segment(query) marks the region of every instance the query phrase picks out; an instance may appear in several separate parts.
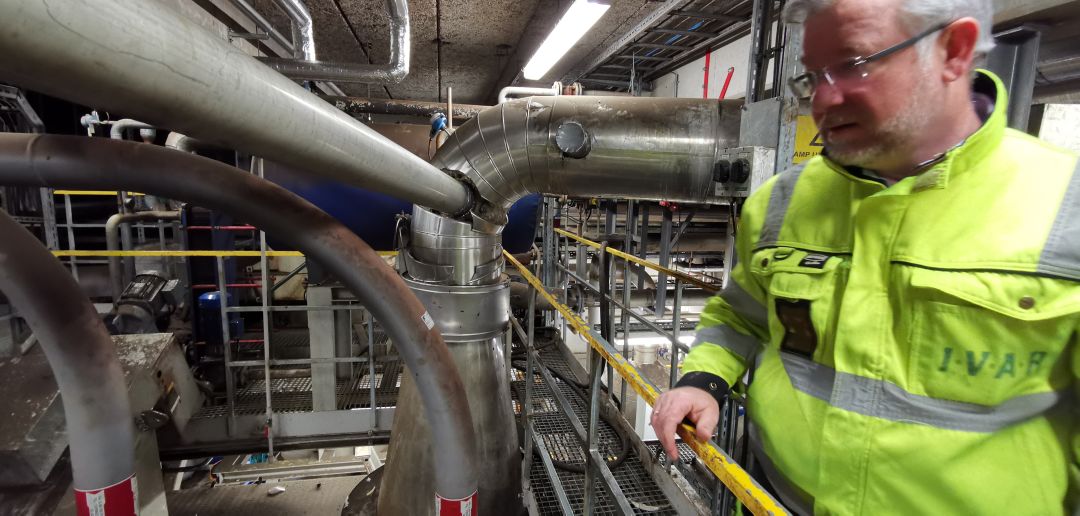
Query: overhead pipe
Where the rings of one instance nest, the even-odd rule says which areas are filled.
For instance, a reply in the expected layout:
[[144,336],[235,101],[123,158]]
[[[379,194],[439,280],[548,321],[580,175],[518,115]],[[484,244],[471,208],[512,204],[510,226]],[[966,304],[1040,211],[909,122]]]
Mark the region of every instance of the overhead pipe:
[[0,289],[29,325],[47,357],[61,395],[68,437],[73,482],[79,514],[86,514],[88,496],[100,501],[105,515],[133,515],[139,511],[133,494],[134,484],[135,429],[123,372],[112,339],[93,306],[71,274],[32,234],[0,209]]
[[310,14],[302,0],[275,0],[276,4],[281,8],[290,19],[292,23],[294,39],[294,57],[310,61],[317,61],[314,38],[314,24]]
[[[387,0],[387,8],[390,24],[390,52],[389,63],[385,65],[378,65],[363,63],[324,62],[306,58],[301,60],[273,58],[262,58],[271,68],[292,79],[301,80],[330,81],[360,83],[397,84],[408,75],[410,64],[410,25],[407,0]],[[294,14],[311,19],[300,0],[276,0],[292,18]]]
[[251,57],[162,2],[132,2],[124,0],[27,0],[0,4],[0,77],[17,85],[104,110],[125,113],[159,127],[166,127],[205,141],[250,153],[340,182],[391,195],[449,214],[465,213],[471,202],[469,188]]
[[432,163],[441,169],[461,172],[473,183],[483,201],[473,208],[475,229],[497,233],[506,222],[506,212],[514,202],[529,193],[662,200],[691,203],[719,202],[712,170],[722,148],[737,147],[742,102],[675,98],[559,96],[517,99],[481,112],[476,118],[459,127],[435,155]]
[[252,224],[301,251],[341,281],[384,327],[407,365],[420,392],[434,442],[435,492],[439,497],[451,500],[472,500],[477,491],[475,436],[463,384],[440,332],[428,323],[429,313],[396,273],[379,255],[342,224],[302,198],[274,184],[217,161],[160,147],[121,141],[68,136],[15,134],[0,134],[0,184],[54,188],[135,190],[180,200],[233,215]]
[[276,43],[286,50],[295,55],[297,51],[295,45],[259,13],[257,9],[246,0],[231,0],[232,4],[245,15],[249,17],[256,26],[258,28],[262,30]]
[[[121,249],[119,230],[120,224],[128,224],[132,222],[163,220],[172,221],[180,220],[180,211],[143,211],[132,213],[117,213],[108,218],[105,225],[106,241],[106,247],[108,251],[116,251]],[[121,266],[122,258],[118,256],[109,256],[108,265],[114,303],[118,302],[129,278],[134,278],[134,271]]]
[[558,96],[562,94],[563,86],[561,82],[555,82],[550,88],[528,87],[508,86],[501,89],[498,95],[498,104],[502,104],[508,101],[510,96],[526,96],[524,95],[534,96],[538,95],[545,96]]

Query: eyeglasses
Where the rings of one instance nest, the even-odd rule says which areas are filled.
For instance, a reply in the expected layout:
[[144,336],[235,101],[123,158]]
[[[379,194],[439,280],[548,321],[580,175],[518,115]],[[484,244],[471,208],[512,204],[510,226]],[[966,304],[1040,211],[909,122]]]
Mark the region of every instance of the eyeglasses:
[[950,25],[953,22],[946,22],[934,26],[927,30],[905,41],[865,57],[855,57],[839,64],[804,73],[789,79],[789,86],[794,94],[801,99],[808,99],[812,97],[823,79],[830,85],[836,87],[841,87],[862,81],[869,76],[867,64],[880,60],[907,48]]

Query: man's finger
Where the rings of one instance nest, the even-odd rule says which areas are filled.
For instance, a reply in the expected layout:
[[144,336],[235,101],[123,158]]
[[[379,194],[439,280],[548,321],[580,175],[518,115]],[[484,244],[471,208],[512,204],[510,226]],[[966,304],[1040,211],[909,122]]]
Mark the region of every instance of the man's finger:
[[682,420],[683,414],[679,414],[677,410],[672,410],[668,407],[659,415],[659,426],[654,426],[664,448],[668,455],[672,460],[676,460],[678,456],[674,436],[677,425]]
[[719,411],[706,408],[701,410],[697,417],[696,430],[697,438],[702,441],[706,441],[712,437],[719,419]]

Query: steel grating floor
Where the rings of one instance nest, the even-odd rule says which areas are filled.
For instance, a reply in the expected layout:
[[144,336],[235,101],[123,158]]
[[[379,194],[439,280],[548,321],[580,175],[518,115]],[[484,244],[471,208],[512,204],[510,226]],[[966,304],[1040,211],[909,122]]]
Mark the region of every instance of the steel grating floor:
[[[534,374],[535,379],[533,397],[534,428],[548,449],[553,461],[584,464],[584,454],[570,422],[560,410],[550,388],[539,374]],[[611,471],[636,514],[676,514],[666,497],[647,472],[631,448],[626,459]],[[562,514],[554,489],[539,457],[534,457],[530,473],[530,482],[539,514]],[[557,468],[560,481],[575,512],[581,512],[583,508],[585,482],[583,474]],[[588,410],[587,401],[569,384],[555,377],[556,387],[569,401],[583,427],[587,426]],[[578,378],[555,344],[539,350],[540,358],[548,367],[569,378]],[[620,439],[612,426],[601,418],[599,433],[602,453],[611,461],[621,448]],[[617,509],[598,478],[595,487],[597,498],[596,514],[617,514]],[[512,385],[515,413],[520,416],[521,402],[524,398],[525,372],[515,370]],[[514,350],[524,352],[520,347]]]
[[[398,356],[382,353],[388,345],[386,336],[377,331],[375,338],[376,347],[380,350],[376,357],[374,380],[376,387],[375,403],[379,407],[395,407],[399,389],[403,365]],[[279,413],[312,411],[311,377],[305,376],[292,378],[275,378],[270,381],[271,400],[273,411]],[[343,410],[370,407],[370,386],[372,382],[367,363],[354,363],[352,378],[338,379],[335,387],[337,408]],[[235,415],[252,415],[265,413],[265,398],[266,384],[265,379],[259,378],[237,387],[234,404]],[[299,349],[307,353],[308,337],[306,329],[302,333],[293,331],[280,331],[271,335],[274,355],[289,354],[290,350]],[[193,419],[221,417],[228,413],[228,405],[222,405],[203,407]],[[254,359],[261,359],[261,344],[260,355]]]

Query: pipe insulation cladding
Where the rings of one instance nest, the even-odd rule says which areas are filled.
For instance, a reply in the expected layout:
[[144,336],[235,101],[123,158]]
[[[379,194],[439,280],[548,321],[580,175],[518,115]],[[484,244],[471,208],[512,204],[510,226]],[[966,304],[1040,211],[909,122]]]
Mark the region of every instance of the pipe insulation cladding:
[[24,0],[0,2],[0,77],[17,85],[104,110],[124,113],[151,124],[279,162],[328,178],[394,196],[450,215],[466,213],[471,203],[468,187],[372,130],[162,2],[114,0]]
[[[427,310],[395,271],[380,258],[376,252],[335,219],[308,202],[277,185],[223,163],[163,147],[116,140],[70,136],[0,133],[0,184],[57,188],[134,191],[191,202],[200,206],[230,214],[256,226],[295,247],[341,281],[373,315],[394,342],[420,392],[424,413],[432,431],[435,492],[438,497],[456,500],[473,499],[477,493],[476,440],[464,385],[440,332],[431,324]],[[83,342],[73,336],[69,342]]]
[[742,102],[671,98],[559,96],[518,99],[487,109],[453,133],[431,161],[436,167],[463,173],[472,182],[484,201],[473,207],[476,228],[496,232],[506,221],[506,210],[520,197],[533,192],[562,195],[660,200],[694,203],[718,201],[712,171],[720,150],[737,146]]
[[[79,502],[79,493],[99,491],[106,505],[114,495],[107,487],[129,484],[134,476],[135,430],[124,375],[112,339],[97,312],[70,273],[31,233],[0,209],[0,290],[28,323],[46,355],[61,394],[70,452],[74,488]],[[111,514],[134,514],[137,510],[130,501],[126,507],[108,506]]]

